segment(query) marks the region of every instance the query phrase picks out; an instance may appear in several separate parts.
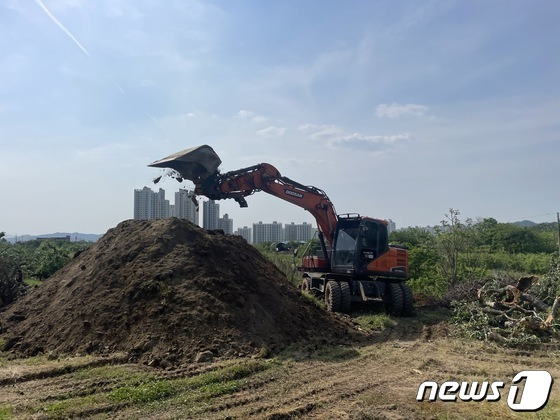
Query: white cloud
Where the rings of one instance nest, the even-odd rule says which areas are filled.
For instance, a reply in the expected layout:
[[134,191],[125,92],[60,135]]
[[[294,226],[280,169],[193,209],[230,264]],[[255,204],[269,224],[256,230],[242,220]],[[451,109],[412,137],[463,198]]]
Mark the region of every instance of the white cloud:
[[250,118],[254,116],[255,114],[254,112],[246,110],[241,110],[237,112],[237,117],[242,118]]
[[343,129],[335,125],[321,125],[307,124],[303,124],[298,127],[298,131],[299,130],[309,135],[309,137],[313,140],[324,138],[331,138],[336,137],[343,136],[345,133]]
[[350,133],[341,127],[334,125],[325,125],[303,124],[298,127],[299,130],[307,134],[311,140],[324,140],[329,147],[337,149],[341,148],[376,152],[381,153],[391,150],[398,143],[412,139],[411,133],[404,133],[389,135],[366,135],[359,132]]
[[282,127],[283,128],[272,126],[271,126],[264,129],[257,131],[257,135],[264,137],[276,137],[283,136],[286,130],[286,128]]
[[260,123],[266,121],[266,117],[263,116],[256,113],[252,111],[246,110],[240,110],[237,114],[237,118],[250,120],[253,123]]
[[385,118],[414,117],[420,117],[428,115],[429,107],[423,105],[413,104],[409,104],[401,105],[396,103],[388,104],[383,103],[377,106],[375,110],[375,115],[380,118]]
[[381,136],[381,135],[368,136],[361,133],[352,133],[354,134],[344,136],[340,138],[334,139],[329,142],[329,145],[334,148],[343,148],[379,152],[383,152],[393,148],[395,144],[413,139],[410,133],[403,133],[392,135]]

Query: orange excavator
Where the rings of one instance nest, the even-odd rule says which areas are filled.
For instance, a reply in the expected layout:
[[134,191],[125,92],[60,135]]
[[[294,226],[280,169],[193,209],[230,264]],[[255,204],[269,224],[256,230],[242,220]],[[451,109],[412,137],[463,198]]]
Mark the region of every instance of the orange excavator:
[[387,221],[353,214],[337,214],[334,206],[324,191],[312,186],[307,186],[283,176],[273,165],[265,163],[221,174],[218,168],[222,161],[210,146],[204,145],[184,150],[152,163],[151,167],[171,168],[173,176],[180,181],[186,179],[195,183],[195,194],[205,196],[212,200],[233,199],[243,207],[248,207],[245,197],[261,190],[303,208],[311,213],[317,221],[320,248],[316,255],[304,255],[300,269],[303,277],[301,284],[302,290],[324,298],[328,310],[334,312],[350,312],[353,303],[374,300],[382,300],[388,313],[394,316],[412,316],[414,312],[414,301],[411,289],[405,282],[408,275],[408,251],[403,247],[388,245]]

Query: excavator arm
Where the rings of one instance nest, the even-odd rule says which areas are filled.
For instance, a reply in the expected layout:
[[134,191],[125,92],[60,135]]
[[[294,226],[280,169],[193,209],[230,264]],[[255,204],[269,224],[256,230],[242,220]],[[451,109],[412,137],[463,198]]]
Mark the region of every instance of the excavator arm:
[[245,197],[261,190],[303,208],[311,213],[315,218],[320,231],[331,246],[334,240],[334,235],[338,219],[334,206],[324,191],[311,186],[306,186],[281,175],[279,171],[272,165],[265,163],[221,174],[218,169],[221,160],[210,146],[205,145],[184,150],[148,165],[154,167],[170,168],[178,173],[177,179],[188,179],[195,183],[195,194],[202,195],[214,200],[231,198],[237,201],[241,207],[248,207]]
[[259,191],[263,191],[281,199],[303,208],[311,213],[314,217],[320,230],[331,246],[334,239],[334,234],[338,218],[334,206],[324,191],[312,186],[306,186],[281,175],[273,165],[266,163],[261,164],[222,174],[217,174],[208,178],[202,184],[196,184],[195,193],[216,200],[220,199],[233,198],[243,207],[247,206],[245,197]]

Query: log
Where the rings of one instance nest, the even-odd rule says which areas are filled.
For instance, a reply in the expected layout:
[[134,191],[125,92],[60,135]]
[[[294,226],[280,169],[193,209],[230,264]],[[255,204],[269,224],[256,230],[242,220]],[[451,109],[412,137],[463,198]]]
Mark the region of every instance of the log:
[[559,311],[560,301],[560,296],[558,296],[555,300],[552,306],[551,311],[549,315],[545,321],[545,325],[547,326],[551,326],[554,322],[555,321]]

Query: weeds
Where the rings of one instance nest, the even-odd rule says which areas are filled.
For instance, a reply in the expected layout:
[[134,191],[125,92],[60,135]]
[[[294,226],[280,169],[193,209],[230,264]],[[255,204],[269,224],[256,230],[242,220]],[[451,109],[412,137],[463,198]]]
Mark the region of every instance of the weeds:
[[322,299],[308,292],[302,292],[301,294],[301,298],[304,302],[312,304],[323,310],[326,310],[326,305],[324,299]]
[[179,391],[177,385],[174,381],[166,380],[158,380],[160,381],[149,382],[134,386],[124,386],[111,391],[109,397],[112,401],[121,402],[129,402],[135,404],[141,404],[153,402],[168,398],[174,395]]
[[12,418],[13,416],[13,407],[10,405],[0,405],[0,420],[7,420]]
[[365,315],[361,315],[354,318],[355,322],[356,322],[363,328],[368,330],[377,331],[383,331],[392,328],[396,325],[396,321],[386,314],[367,314]]

